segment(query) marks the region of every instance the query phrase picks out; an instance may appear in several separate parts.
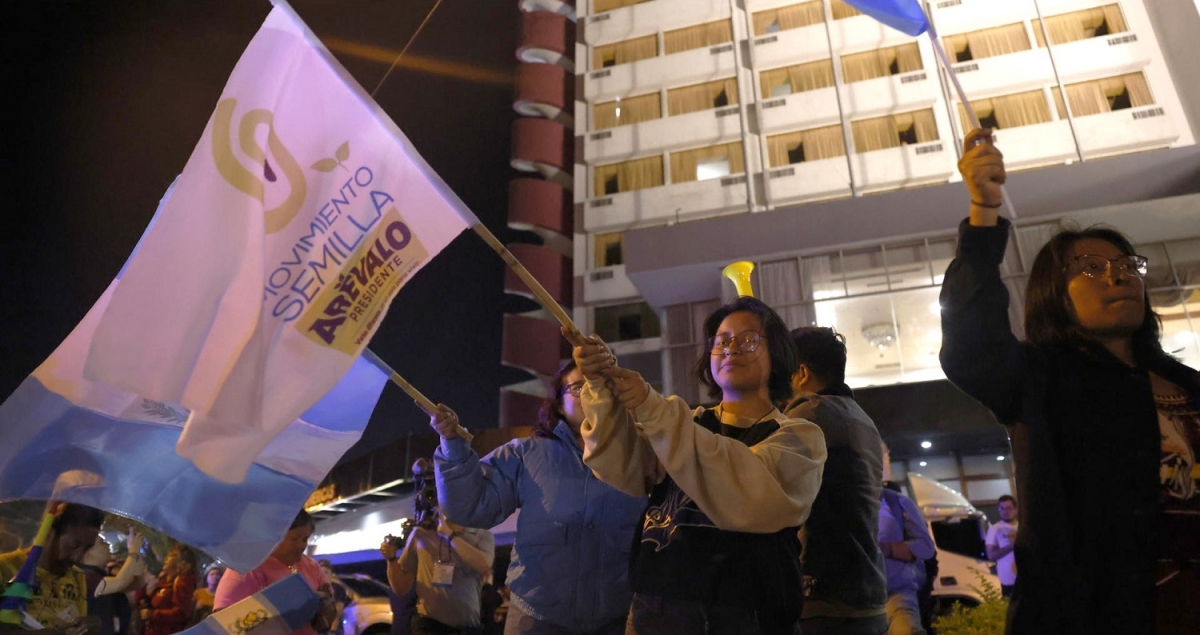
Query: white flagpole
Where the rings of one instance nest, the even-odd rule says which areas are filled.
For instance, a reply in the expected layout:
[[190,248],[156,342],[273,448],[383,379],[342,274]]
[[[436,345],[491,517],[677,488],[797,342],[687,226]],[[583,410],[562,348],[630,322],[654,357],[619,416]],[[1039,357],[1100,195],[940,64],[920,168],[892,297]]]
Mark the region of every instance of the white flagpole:
[[[928,26],[927,32],[936,55],[951,81],[967,115],[973,129],[980,129],[980,122],[951,64],[931,20],[927,14],[926,18]],[[1018,217],[1005,187],[1001,185],[1004,206],[1011,219],[1015,220]]]

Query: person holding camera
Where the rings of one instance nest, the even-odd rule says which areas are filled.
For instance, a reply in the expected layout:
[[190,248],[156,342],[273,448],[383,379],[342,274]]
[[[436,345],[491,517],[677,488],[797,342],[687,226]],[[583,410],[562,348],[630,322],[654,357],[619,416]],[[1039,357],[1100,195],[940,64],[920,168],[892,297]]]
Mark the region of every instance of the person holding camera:
[[446,408],[430,421],[443,440],[435,455],[438,491],[444,510],[456,520],[474,526],[496,526],[520,508],[514,547],[506,581],[511,595],[504,631],[506,635],[542,634],[565,635],[623,635],[632,593],[628,579],[629,553],[636,525],[646,504],[646,497],[628,495],[600,481],[584,463],[580,427],[584,420],[580,396],[585,377],[572,360],[563,364],[552,380],[551,394],[544,403],[533,437],[512,440],[481,459],[468,443],[457,435],[457,418]]
[[398,596],[405,596],[415,588],[417,597],[417,612],[411,620],[411,635],[482,635],[481,592],[484,578],[491,570],[494,557],[495,538],[489,530],[468,528],[452,523],[434,506],[426,507],[433,491],[432,482],[426,486],[432,470],[422,458],[413,469],[419,481],[417,500],[417,523],[403,544],[389,536],[379,548],[387,561],[387,577],[392,590]]

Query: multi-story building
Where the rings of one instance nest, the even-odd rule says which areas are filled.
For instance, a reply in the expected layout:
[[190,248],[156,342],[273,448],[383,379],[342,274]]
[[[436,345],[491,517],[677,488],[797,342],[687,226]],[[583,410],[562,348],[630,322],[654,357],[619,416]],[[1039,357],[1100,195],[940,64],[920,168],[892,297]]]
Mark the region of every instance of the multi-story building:
[[[577,323],[609,341],[625,365],[637,369],[658,389],[702,402],[691,369],[701,351],[700,319],[735,292],[719,271],[733,260],[753,260],[756,295],[776,307],[791,325],[833,325],[848,338],[850,384],[855,387],[912,384],[913,395],[941,388],[938,291],[968,199],[955,166],[968,124],[962,105],[927,36],[913,38],[881,25],[840,0],[580,0],[574,54],[574,312]],[[1164,346],[1193,366],[1200,366],[1200,156],[1194,137],[1200,116],[1200,15],[1194,2],[1144,2],[1140,0],[944,0],[924,4],[975,112],[992,129],[1010,170],[1008,192],[1018,214],[1015,242],[1004,270],[1013,292],[1012,316],[1019,316],[1025,278],[1037,249],[1063,221],[1108,222],[1128,233],[1151,259],[1150,284],[1164,320]]]

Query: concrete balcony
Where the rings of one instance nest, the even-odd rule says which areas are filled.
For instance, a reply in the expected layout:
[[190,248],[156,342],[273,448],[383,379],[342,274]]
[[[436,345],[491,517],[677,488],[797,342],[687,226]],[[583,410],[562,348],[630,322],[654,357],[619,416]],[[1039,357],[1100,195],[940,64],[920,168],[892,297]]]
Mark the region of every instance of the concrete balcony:
[[667,185],[595,198],[588,201],[584,213],[584,230],[589,233],[604,231],[619,231],[631,228],[659,225],[712,216],[747,207],[746,174],[739,174],[721,178]]
[[584,139],[584,161],[590,164],[606,163],[685,146],[710,145],[740,140],[742,135],[739,105],[702,111],[611,128],[590,133]]
[[731,77],[735,74],[733,42],[711,47],[690,50],[670,55],[650,58],[631,63],[590,71],[584,77],[584,97],[589,103],[602,102],[617,98],[646,93],[666,87],[678,87]]
[[590,270],[583,277],[584,289],[584,303],[606,302],[638,297],[638,291],[626,274],[624,264]]
[[730,18],[730,3],[725,0],[657,0],[616,9],[587,17],[584,23],[584,36],[587,43],[593,46],[609,44],[656,33],[660,30],[667,31]]

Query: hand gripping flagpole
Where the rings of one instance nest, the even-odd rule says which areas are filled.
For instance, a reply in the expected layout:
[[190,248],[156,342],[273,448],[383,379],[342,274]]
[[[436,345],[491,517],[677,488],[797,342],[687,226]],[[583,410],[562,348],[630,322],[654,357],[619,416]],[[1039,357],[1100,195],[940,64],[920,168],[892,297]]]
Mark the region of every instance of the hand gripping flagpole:
[[[385,362],[369,349],[364,349],[362,354],[364,358],[388,375],[390,380],[406,392],[427,415],[433,416],[440,411],[437,406],[414,386],[405,379]],[[474,438],[460,423],[456,428],[457,435],[469,442]]]

